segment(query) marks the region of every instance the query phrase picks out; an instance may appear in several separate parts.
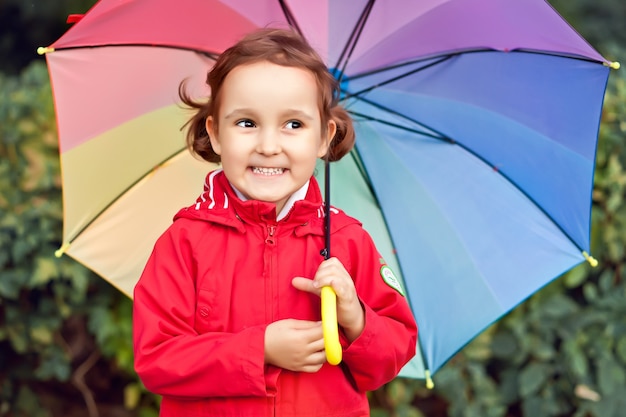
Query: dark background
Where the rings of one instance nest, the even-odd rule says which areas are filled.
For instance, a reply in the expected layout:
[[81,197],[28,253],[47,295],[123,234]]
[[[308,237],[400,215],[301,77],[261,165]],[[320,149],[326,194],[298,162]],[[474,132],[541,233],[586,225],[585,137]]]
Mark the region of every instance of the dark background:
[[[0,72],[16,74],[33,60],[41,59],[36,52],[37,47],[50,45],[67,30],[66,17],[70,14],[78,14],[86,12],[95,2],[94,0],[0,0]],[[554,0],[549,2],[603,54],[609,54],[620,45],[626,45],[626,0]]]

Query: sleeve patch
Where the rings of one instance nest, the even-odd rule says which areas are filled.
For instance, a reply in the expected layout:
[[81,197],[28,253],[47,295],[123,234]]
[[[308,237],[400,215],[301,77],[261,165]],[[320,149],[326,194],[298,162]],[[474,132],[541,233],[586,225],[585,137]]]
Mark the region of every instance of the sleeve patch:
[[388,265],[383,265],[380,270],[381,277],[383,278],[384,282],[399,293],[404,297],[405,295],[404,291],[398,279],[394,273]]

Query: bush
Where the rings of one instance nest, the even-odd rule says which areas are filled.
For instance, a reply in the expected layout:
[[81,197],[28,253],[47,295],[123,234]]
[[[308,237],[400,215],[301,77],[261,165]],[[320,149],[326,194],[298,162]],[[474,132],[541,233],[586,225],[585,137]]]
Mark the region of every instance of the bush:
[[41,61],[28,67],[20,77],[0,77],[0,95],[9,99],[0,101],[0,255],[0,415],[30,416],[85,415],[85,409],[93,416],[118,408],[128,413],[143,411],[142,415],[155,415],[155,399],[145,392],[132,369],[131,301],[88,270],[67,257],[55,258],[54,253],[60,245],[62,226],[62,204],[55,118],[47,70]]

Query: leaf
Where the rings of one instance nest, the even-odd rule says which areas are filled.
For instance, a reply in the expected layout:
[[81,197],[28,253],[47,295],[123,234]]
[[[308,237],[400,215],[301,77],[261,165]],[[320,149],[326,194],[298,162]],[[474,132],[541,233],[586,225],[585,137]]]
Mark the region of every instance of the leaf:
[[26,332],[22,324],[18,324],[16,325],[8,325],[6,328],[6,332],[13,348],[18,354],[22,354],[28,351],[29,344],[29,340],[26,336]]
[[387,394],[390,404],[396,407],[400,404],[407,403],[410,399],[407,394],[407,390],[404,381],[400,379],[395,379],[389,383],[387,387]]
[[611,359],[601,359],[598,364],[598,369],[597,376],[599,389],[603,396],[610,395],[616,392],[623,392],[623,388],[626,384],[626,371],[617,363]]
[[31,339],[35,342],[46,345],[52,343],[53,339],[53,332],[49,328],[42,326],[37,327],[31,327],[30,332]]
[[68,380],[71,374],[71,370],[67,355],[62,352],[59,347],[53,346],[51,348],[47,349],[42,357],[41,363],[40,364],[35,371],[35,376],[39,379],[46,380],[55,379],[59,381],[64,381]]
[[421,411],[414,407],[407,404],[402,404],[396,408],[395,411],[395,416],[398,417],[424,417],[424,416],[421,412]]
[[519,349],[516,338],[512,333],[507,331],[503,331],[498,333],[493,336],[491,344],[491,348],[493,355],[499,358],[510,358],[516,355]]
[[587,280],[588,268],[585,264],[581,264],[568,272],[565,276],[563,281],[564,285],[568,288],[574,288],[578,287]]
[[[534,360],[545,361],[552,359],[555,355],[554,344],[554,332],[551,328],[546,330],[542,328],[541,333],[537,334],[532,333],[526,336],[525,339],[528,343],[529,354]],[[548,333],[548,335],[544,335],[544,331]]]
[[513,369],[509,368],[509,369],[504,370],[500,376],[500,393],[504,404],[512,404],[519,399],[518,390],[519,390],[518,377],[518,373],[517,369]]
[[594,303],[599,297],[599,293],[597,288],[595,284],[590,282],[588,282],[584,284],[583,289],[583,293],[586,300],[590,303]]
[[524,416],[541,417],[546,417],[549,415],[545,411],[543,407],[543,402],[541,398],[535,397],[531,397],[529,398],[524,398],[522,402],[522,408]]
[[59,272],[56,263],[52,259],[40,256],[36,259],[35,264],[35,269],[30,279],[29,284],[31,288],[46,284],[51,280],[58,277]]
[[19,238],[14,242],[11,253],[13,262],[18,263],[24,261],[28,256],[31,252],[32,248],[30,244],[26,241]]
[[613,270],[608,269],[603,271],[598,281],[600,290],[605,294],[613,291],[614,289],[615,278],[615,274]]
[[128,410],[134,410],[138,407],[141,397],[141,386],[137,383],[129,383],[124,388],[124,407]]
[[520,395],[523,397],[528,397],[538,391],[546,382],[550,372],[549,367],[542,363],[531,363],[522,370],[519,376]]
[[542,306],[542,312],[547,316],[553,318],[562,318],[572,314],[578,311],[579,307],[572,299],[561,293],[558,293],[549,298]]
[[[151,408],[143,407],[139,410],[139,416],[137,417],[159,417],[159,411]],[[381,414],[376,414],[372,413],[372,417],[388,417],[389,414],[385,412],[385,414],[379,415]]]
[[44,417],[52,417],[51,413],[43,408],[40,403],[37,395],[27,386],[20,386],[15,404],[15,408],[11,410],[15,416]]
[[0,296],[3,298],[15,300],[18,298],[21,288],[25,281],[24,276],[20,274],[21,270],[13,269],[15,270],[4,271],[0,280]]
[[586,356],[581,348],[577,343],[576,339],[570,339],[566,340],[563,346],[563,350],[568,361],[569,367],[574,374],[581,380],[588,376],[589,371],[588,360]]
[[626,337],[621,337],[616,344],[616,353],[617,357],[621,360],[622,364],[622,365],[626,365]]
[[385,410],[387,409],[377,408],[372,408],[371,411],[371,417],[389,417],[390,415],[389,411]]

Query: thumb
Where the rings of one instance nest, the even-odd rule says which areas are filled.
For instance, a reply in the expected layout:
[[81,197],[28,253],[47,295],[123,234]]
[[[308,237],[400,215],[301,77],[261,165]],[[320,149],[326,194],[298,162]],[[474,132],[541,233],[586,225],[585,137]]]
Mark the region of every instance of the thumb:
[[292,279],[292,284],[296,289],[307,292],[319,295],[320,289],[315,287],[313,284],[313,280],[303,277],[296,277]]

